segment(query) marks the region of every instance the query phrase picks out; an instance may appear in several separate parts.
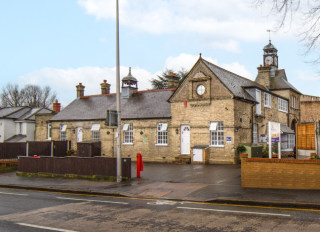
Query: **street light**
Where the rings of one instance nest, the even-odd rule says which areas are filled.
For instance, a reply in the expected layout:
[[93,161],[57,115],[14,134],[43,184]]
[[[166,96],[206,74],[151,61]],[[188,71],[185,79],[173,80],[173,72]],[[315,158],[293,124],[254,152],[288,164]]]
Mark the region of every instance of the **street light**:
[[121,182],[122,178],[121,173],[122,175],[121,164],[122,163],[121,156],[121,114],[120,93],[120,68],[119,47],[119,5],[118,0],[116,0],[116,93],[117,113],[117,131],[116,135],[117,139],[117,182]]

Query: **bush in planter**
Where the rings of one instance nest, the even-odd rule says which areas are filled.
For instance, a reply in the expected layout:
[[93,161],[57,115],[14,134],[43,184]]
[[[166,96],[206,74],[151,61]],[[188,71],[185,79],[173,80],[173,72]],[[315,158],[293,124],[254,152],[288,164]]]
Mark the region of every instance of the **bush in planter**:
[[246,152],[246,147],[243,145],[238,145],[237,150],[238,154],[240,155],[245,152]]
[[67,156],[74,156],[75,155],[75,151],[72,149],[66,151]]

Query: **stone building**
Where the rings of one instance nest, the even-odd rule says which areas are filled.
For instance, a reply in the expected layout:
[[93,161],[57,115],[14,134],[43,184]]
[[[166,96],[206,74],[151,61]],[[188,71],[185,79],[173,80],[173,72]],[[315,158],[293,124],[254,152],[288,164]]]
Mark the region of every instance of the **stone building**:
[[[217,66],[200,57],[180,85],[177,78],[172,74],[168,79],[168,89],[142,91],[138,91],[138,80],[131,75],[131,69],[128,75],[122,79],[121,100],[122,156],[135,158],[135,153],[142,152],[144,161],[171,162],[181,155],[192,156],[194,147],[201,147],[206,149],[209,163],[235,163],[239,159],[236,149],[239,144],[266,144],[267,126],[269,121],[280,122],[281,126],[284,148],[291,150],[294,145],[294,133],[295,125],[300,119],[300,92],[289,83],[285,74],[284,70],[278,70],[278,61],[277,50],[270,42],[264,49],[264,65],[259,67],[256,81],[252,81]],[[116,95],[109,92],[110,86],[106,81],[101,84],[101,94],[93,96],[84,96],[84,86],[80,83],[77,87],[77,98],[61,112],[55,115],[49,120],[45,119],[50,125],[53,140],[71,140],[73,149],[76,149],[76,142],[101,140],[102,144],[102,154],[108,156],[116,156],[115,151],[116,140],[115,136],[116,128]],[[42,119],[38,117],[39,123]]]

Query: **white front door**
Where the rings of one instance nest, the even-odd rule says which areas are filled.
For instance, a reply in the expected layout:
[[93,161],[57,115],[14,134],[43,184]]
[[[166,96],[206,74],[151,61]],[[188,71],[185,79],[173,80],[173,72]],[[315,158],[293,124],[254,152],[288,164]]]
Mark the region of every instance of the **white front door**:
[[82,129],[83,128],[79,127],[77,129],[77,142],[82,142]]
[[188,125],[181,125],[181,154],[190,155],[190,126]]

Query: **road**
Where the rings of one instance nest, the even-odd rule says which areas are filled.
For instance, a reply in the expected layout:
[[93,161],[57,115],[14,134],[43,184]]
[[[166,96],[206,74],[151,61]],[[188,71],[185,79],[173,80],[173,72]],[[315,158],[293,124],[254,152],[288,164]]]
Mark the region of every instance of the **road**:
[[51,231],[70,232],[78,231],[85,232],[126,231],[235,231],[291,231],[320,231],[320,210],[301,210],[281,208],[252,206],[242,206],[204,203],[169,201],[153,199],[142,199],[115,197],[108,197],[31,191],[0,188],[0,232],[47,232]]

